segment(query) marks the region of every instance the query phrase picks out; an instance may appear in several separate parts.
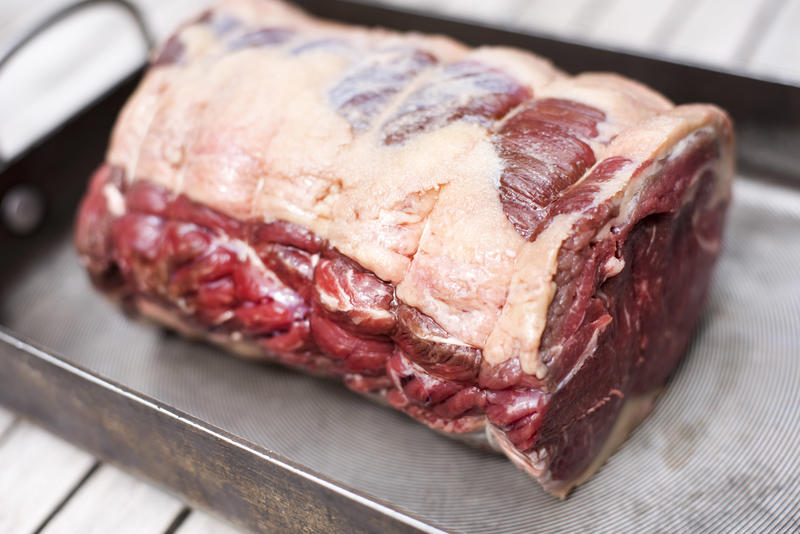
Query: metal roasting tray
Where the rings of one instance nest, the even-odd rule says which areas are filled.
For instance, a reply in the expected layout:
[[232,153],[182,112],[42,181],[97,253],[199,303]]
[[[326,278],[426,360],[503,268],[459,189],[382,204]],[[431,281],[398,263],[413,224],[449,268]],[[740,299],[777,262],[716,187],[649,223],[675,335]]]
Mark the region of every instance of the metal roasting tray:
[[410,532],[701,531],[736,530],[797,531],[800,527],[800,152],[800,88],[528,35],[342,1],[309,0],[300,3],[315,13],[345,21],[450,34],[470,43],[502,43],[535,50],[568,70],[615,70],[649,83],[677,101],[712,100],[729,109],[737,121],[741,147],[739,169],[723,255],[717,268],[707,308],[686,357],[651,415],[592,480],[561,502],[542,491],[535,482],[501,456],[474,449],[437,434],[404,415],[369,402],[336,383],[274,366],[241,361],[205,344],[188,341],[152,325],[130,320],[91,288],[71,246],[72,217],[91,171],[101,160],[115,115],[139,77],[126,80],[0,172],[0,196],[21,190],[44,199],[45,217],[38,231],[25,237],[0,229],[0,402],[103,458],[142,475],[249,529],[272,532]]

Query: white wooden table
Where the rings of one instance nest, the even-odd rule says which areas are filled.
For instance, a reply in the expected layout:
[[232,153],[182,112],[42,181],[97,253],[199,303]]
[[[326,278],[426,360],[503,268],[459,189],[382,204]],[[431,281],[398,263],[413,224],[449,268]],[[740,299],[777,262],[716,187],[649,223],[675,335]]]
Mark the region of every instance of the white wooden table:
[[63,533],[132,534],[236,534],[238,530],[202,511],[191,509],[178,498],[111,465],[101,462],[88,453],[79,449],[0,407],[0,532],[5,534],[28,533],[59,534]]
[[[667,56],[702,64],[747,72],[800,84],[800,0],[496,0],[372,0],[388,4],[404,5],[503,26],[528,28],[551,35],[569,37],[606,46]],[[180,534],[237,532],[233,527],[187,505],[177,497],[131,476],[0,408],[0,533],[176,533]],[[14,155],[140,63],[145,53],[131,25],[113,8],[103,8],[62,24],[33,44],[0,75],[0,154]],[[203,6],[208,0],[137,0],[156,35],[162,38],[178,20]],[[38,11],[51,8],[64,0],[0,0],[0,40],[33,21]]]

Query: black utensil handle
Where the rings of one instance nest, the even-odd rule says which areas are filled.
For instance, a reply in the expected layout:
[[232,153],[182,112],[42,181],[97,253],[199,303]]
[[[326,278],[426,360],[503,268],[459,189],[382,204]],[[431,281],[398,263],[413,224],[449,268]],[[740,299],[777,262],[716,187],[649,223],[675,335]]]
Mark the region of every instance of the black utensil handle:
[[[133,19],[148,50],[152,49],[154,40],[142,13],[137,6],[128,0],[72,0],[55,10],[46,14],[27,29],[14,36],[0,43],[0,71],[9,60],[28,43],[58,22],[85,8],[103,4],[112,4],[120,7]],[[0,168],[4,167],[5,160],[0,153]]]

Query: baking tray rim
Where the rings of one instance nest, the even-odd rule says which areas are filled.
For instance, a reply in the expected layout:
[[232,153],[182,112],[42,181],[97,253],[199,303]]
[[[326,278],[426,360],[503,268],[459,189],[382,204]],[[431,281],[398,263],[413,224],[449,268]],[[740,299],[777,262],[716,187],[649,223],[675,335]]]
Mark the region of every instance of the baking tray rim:
[[[0,324],[0,359],[15,351],[37,360],[49,367],[68,373],[86,384],[101,388],[110,395],[121,397],[157,414],[198,431],[209,439],[241,450],[281,470],[289,476],[299,477],[336,494],[354,505],[373,510],[418,531],[429,533],[442,533],[446,531],[436,526],[429,520],[423,520],[410,513],[399,509],[377,497],[365,494],[338,481],[333,480],[276,452],[267,449],[206,422],[194,416],[158,401],[72,361],[58,353],[34,342]],[[114,457],[104,457],[105,462],[118,463]],[[64,437],[71,441],[75,439],[74,435]],[[8,400],[1,392],[0,401]],[[46,421],[35,421],[47,425]],[[124,466],[137,470],[134,466]]]

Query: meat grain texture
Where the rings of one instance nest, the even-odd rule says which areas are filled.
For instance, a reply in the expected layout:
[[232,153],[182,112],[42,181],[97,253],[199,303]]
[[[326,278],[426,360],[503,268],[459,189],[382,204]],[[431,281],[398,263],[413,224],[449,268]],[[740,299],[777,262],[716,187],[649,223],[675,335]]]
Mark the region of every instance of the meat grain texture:
[[720,243],[733,169],[733,132],[726,114],[712,105],[675,105],[645,86],[614,74],[588,73],[570,77],[532,53],[500,47],[470,48],[444,37],[406,34],[327,23],[272,0],[229,0],[183,26],[154,56],[151,67],[118,118],[106,159],[92,179],[77,218],[76,245],[95,284],[134,311],[190,335],[202,337],[246,357],[275,360],[311,372],[340,378],[352,389],[384,400],[433,428],[451,434],[484,438],[559,497],[591,475],[647,412],[683,353],[699,314]]

